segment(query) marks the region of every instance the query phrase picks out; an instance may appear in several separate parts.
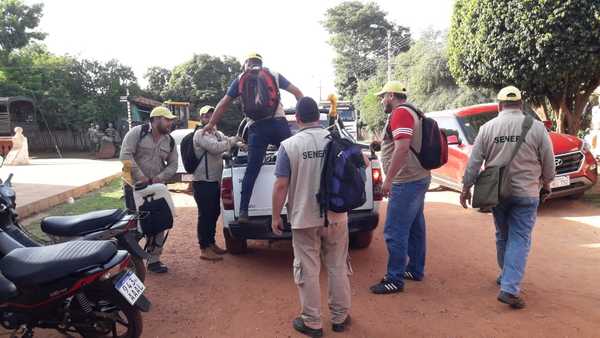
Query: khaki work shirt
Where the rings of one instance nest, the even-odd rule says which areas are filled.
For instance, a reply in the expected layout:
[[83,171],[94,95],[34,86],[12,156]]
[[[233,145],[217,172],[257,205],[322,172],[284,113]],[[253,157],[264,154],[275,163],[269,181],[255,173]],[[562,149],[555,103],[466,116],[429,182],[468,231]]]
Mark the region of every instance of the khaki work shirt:
[[131,129],[125,136],[123,142],[120,157],[120,161],[129,160],[131,163],[131,171],[134,183],[138,183],[148,179],[154,179],[163,182],[167,182],[176,174],[178,166],[178,154],[176,146],[171,147],[172,139],[170,135],[161,135],[157,142],[152,135],[152,126],[149,131],[141,140],[142,126],[140,125]]

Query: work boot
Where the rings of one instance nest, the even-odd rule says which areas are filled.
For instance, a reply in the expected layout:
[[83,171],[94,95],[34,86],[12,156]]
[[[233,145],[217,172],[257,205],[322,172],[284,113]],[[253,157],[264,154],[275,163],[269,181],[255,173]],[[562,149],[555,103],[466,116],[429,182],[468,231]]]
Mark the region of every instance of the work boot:
[[219,261],[223,259],[224,258],[216,254],[212,248],[208,247],[210,248],[202,249],[201,248],[201,253],[200,258],[204,260],[211,261]]
[[346,329],[351,323],[351,319],[350,315],[347,315],[346,320],[345,318],[344,322],[337,324],[332,324],[332,330],[335,332],[344,332]]
[[246,224],[249,223],[249,219],[248,210],[240,210],[240,214],[238,218],[238,223],[242,224]]
[[507,304],[511,307],[515,309],[523,309],[526,305],[525,301],[520,297],[518,296],[513,295],[507,292],[501,291],[497,299],[501,302]]
[[307,326],[306,325],[301,317],[297,317],[293,322],[293,326],[295,330],[301,333],[310,337],[317,338],[319,338],[323,336],[323,330],[321,329],[314,329]]
[[217,245],[216,244],[212,244],[210,247],[210,248],[215,254],[219,255],[223,255],[227,253],[227,250],[221,248]]
[[148,268],[147,266],[148,271],[159,274],[163,274],[168,272],[168,267],[160,261],[158,262],[148,264]]

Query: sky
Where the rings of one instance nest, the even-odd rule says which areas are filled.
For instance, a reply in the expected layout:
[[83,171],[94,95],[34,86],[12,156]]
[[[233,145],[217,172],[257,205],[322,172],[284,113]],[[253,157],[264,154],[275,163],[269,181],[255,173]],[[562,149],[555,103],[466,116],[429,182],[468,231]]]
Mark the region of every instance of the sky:
[[[44,13],[39,30],[49,34],[44,42],[51,52],[105,61],[116,59],[133,69],[141,85],[146,85],[143,76],[148,67],[159,66],[170,69],[190,59],[195,54],[207,53],[215,56],[228,55],[241,59],[250,52],[257,51],[263,55],[265,66],[282,74],[309,96],[324,98],[334,90],[333,50],[327,43],[329,36],[320,23],[327,9],[341,2],[337,0],[224,1],[144,0],[26,0],[27,4],[44,3]],[[448,29],[454,0],[378,0],[380,7],[388,13],[388,19],[409,28],[415,37],[429,28],[440,30]],[[283,95],[284,104],[294,103],[292,95]]]

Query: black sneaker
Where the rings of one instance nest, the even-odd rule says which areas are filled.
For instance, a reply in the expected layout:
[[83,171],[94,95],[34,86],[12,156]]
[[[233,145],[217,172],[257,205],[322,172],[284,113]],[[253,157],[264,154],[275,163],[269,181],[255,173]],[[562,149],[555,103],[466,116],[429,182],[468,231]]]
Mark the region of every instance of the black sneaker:
[[346,329],[351,323],[351,319],[350,315],[347,315],[346,320],[345,318],[344,322],[337,324],[332,324],[332,330],[335,332],[344,332]]
[[149,264],[148,265],[148,271],[155,273],[161,274],[169,272],[168,271],[168,267],[161,262],[159,262],[161,261]]
[[515,309],[522,309],[526,307],[526,303],[525,302],[522,298],[503,291],[501,291],[497,299],[501,302],[507,304],[511,307]]
[[323,330],[321,329],[314,329],[307,326],[305,324],[302,318],[298,317],[294,319],[293,324],[294,329],[299,332],[310,337],[315,338],[319,338],[323,336]]
[[249,218],[248,211],[246,210],[240,210],[240,214],[238,218],[238,223],[243,224],[241,223],[245,224],[249,223]]
[[375,294],[386,294],[399,293],[404,291],[404,287],[400,284],[386,279],[387,278],[383,278],[378,284],[374,285],[370,288],[371,292]]
[[404,281],[405,280],[417,281],[421,281],[424,279],[421,277],[419,278],[416,274],[408,271],[406,271],[403,276]]

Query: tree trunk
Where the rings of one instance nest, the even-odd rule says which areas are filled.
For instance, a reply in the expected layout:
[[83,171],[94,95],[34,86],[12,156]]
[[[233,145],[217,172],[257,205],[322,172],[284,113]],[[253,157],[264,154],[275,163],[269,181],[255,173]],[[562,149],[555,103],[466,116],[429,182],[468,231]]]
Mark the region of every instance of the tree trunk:
[[558,95],[556,96],[549,96],[548,98],[555,114],[556,122],[556,131],[559,133],[565,133],[565,121],[564,112],[561,108],[564,102],[564,95]]

